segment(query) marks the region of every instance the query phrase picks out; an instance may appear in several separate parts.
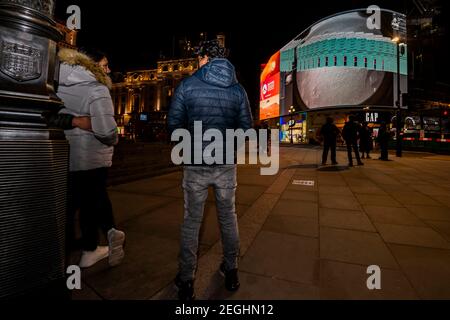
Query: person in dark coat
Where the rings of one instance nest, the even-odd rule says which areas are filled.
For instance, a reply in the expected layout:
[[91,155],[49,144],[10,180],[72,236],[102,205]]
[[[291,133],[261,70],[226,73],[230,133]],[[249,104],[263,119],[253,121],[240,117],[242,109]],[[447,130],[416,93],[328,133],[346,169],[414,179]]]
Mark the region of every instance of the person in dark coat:
[[368,158],[366,159],[371,159],[370,154],[373,148],[373,142],[372,133],[373,135],[372,129],[368,126],[367,122],[364,122],[361,128],[359,133],[360,143],[361,158],[363,159]]
[[379,130],[377,138],[377,142],[380,148],[381,154],[379,160],[385,161],[389,161],[388,154],[388,146],[391,135],[387,128],[387,126],[385,122],[383,122]]
[[358,141],[359,127],[355,120],[354,116],[350,116],[348,121],[344,126],[342,135],[346,143],[347,147],[349,166],[353,168],[352,148],[354,152],[357,162],[360,166],[364,165],[361,160],[358,148]]
[[[199,232],[202,224],[204,208],[210,186],[214,187],[219,222],[222,236],[223,260],[219,270],[221,274],[225,276],[225,288],[230,291],[239,289],[238,264],[240,245],[237,217],[235,207],[235,195],[237,184],[237,171],[236,164],[209,164],[204,161],[200,164],[185,164],[183,172],[184,210],[184,219],[181,229],[181,240],[179,260],[179,271],[175,280],[180,300],[191,300],[195,298],[194,291],[194,283],[197,266],[197,256],[199,241]],[[190,77],[183,80],[177,88],[169,110],[168,121],[168,126],[170,134],[179,129],[188,130],[196,140],[195,128],[196,122],[201,122],[205,131],[211,129],[218,130],[225,136],[228,129],[241,129],[245,131],[253,127],[253,121],[246,91],[238,82],[234,66],[226,58],[225,49],[220,46],[216,40],[202,42],[197,50],[199,65],[199,69]],[[210,144],[206,142],[194,141],[193,146],[198,145],[197,150],[203,154],[204,149]],[[224,148],[224,159],[228,159]]]
[[336,126],[334,123],[334,118],[328,117],[325,123],[320,130],[320,135],[322,136],[324,144],[323,150],[322,161],[322,165],[326,165],[329,151],[331,150],[331,160],[333,165],[337,165],[336,156],[336,152],[337,138],[340,134],[340,130]]

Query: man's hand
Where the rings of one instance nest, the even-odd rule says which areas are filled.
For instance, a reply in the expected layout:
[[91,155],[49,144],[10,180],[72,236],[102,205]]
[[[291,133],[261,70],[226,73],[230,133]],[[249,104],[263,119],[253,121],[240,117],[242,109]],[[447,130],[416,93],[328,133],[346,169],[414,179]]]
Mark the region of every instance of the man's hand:
[[91,121],[90,117],[85,116],[83,117],[74,117],[72,121],[72,126],[75,127],[88,131],[92,131]]

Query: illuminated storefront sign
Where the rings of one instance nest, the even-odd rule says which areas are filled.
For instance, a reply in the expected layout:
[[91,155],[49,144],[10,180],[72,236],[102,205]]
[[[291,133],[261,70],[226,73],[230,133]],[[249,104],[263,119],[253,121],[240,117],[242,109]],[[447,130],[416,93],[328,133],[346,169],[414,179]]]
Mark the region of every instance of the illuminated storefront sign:
[[379,118],[379,113],[375,112],[370,112],[372,113],[366,113],[365,116],[365,122],[370,123],[377,123]]
[[273,55],[265,67],[261,75],[260,102],[260,120],[263,120],[280,116],[280,108],[279,110],[280,102],[280,53],[278,52],[274,55]]

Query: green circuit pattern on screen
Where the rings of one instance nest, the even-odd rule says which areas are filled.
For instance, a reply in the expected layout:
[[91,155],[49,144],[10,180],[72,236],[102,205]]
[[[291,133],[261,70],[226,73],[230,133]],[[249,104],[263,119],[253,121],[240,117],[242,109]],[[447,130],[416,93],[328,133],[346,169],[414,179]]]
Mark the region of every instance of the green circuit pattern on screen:
[[[332,67],[363,68],[370,70],[374,70],[388,72],[397,73],[397,45],[394,41],[379,40],[360,38],[335,38],[318,41],[310,44],[301,45],[296,48],[291,48],[281,52],[280,59],[280,67],[282,72],[288,72],[292,71],[294,60],[294,54],[297,53],[297,71],[304,71],[321,68]],[[402,44],[404,50],[400,50],[400,72],[403,76],[408,74],[407,61],[407,46]]]

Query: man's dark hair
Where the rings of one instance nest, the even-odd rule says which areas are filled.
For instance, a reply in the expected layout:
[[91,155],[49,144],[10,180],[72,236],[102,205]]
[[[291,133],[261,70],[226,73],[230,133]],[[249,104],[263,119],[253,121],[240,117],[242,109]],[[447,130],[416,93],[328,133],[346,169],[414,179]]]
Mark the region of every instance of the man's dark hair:
[[194,55],[197,56],[207,56],[212,59],[217,58],[225,58],[229,55],[228,54],[227,50],[223,47],[222,47],[217,39],[212,40],[202,41],[201,41],[199,45],[200,46],[195,47],[194,50]]
[[97,63],[101,61],[103,58],[107,58],[107,54],[104,52],[96,48],[81,48],[80,51],[81,52],[85,54]]

